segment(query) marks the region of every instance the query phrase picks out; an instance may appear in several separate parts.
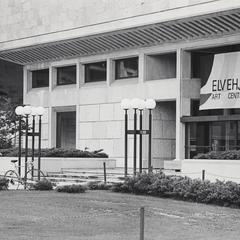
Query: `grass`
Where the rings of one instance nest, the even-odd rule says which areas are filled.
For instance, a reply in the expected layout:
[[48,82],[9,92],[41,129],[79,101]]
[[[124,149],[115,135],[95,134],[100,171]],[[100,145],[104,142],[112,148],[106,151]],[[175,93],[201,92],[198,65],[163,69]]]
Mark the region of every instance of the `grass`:
[[144,196],[140,196],[102,191],[89,191],[84,194],[72,194],[51,192],[29,191],[0,191],[0,239],[9,240],[9,239],[24,240],[38,239],[39,240],[117,240],[135,240],[139,239],[139,207],[145,206],[145,240],[198,240],[202,239],[213,240],[235,240],[239,239],[240,231],[240,210],[172,200]]

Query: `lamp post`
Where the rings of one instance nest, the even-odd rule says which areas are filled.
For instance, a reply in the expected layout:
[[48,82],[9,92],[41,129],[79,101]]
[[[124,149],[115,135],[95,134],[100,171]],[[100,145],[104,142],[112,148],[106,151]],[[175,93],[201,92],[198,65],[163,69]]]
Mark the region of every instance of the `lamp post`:
[[139,172],[142,173],[142,136],[141,132],[143,129],[143,111],[145,108],[145,101],[140,99],[139,101],[138,108],[140,113],[139,120],[139,132],[140,130],[139,139]]
[[125,151],[124,158],[124,174],[125,178],[127,177],[128,173],[128,138],[127,134],[128,128],[128,111],[131,107],[131,103],[129,99],[123,99],[121,102],[121,108],[124,109],[125,113],[125,138],[124,153]]
[[42,117],[43,113],[44,115],[45,109],[42,107],[38,107],[37,109],[37,113],[39,117],[39,127],[38,138],[39,136],[38,143],[38,180],[40,180],[40,176],[41,164],[41,133]]
[[25,116],[26,123],[25,138],[25,166],[24,183],[24,187],[26,190],[27,174],[27,169],[28,153],[28,123],[29,115],[30,115],[32,110],[31,107],[32,106],[24,106],[23,108],[23,112]]
[[137,161],[137,111],[139,104],[140,99],[135,98],[131,100],[131,107],[133,108],[134,112],[134,131],[133,129],[134,140],[133,157],[133,173],[135,177],[136,174],[136,169],[137,165],[136,167]]
[[[38,180],[40,180],[40,176],[41,158],[41,118],[45,110],[43,107],[35,107],[27,106],[21,107],[23,106],[19,106],[15,109],[15,113],[18,115],[19,119],[19,143],[18,164],[18,172],[21,177],[21,132],[22,128],[21,121],[24,116],[25,118],[26,123],[25,138],[25,161],[24,184],[25,182],[24,187],[26,188],[27,175],[28,151],[28,137],[32,135],[32,170],[31,168],[32,177],[33,179],[34,167],[33,169],[34,156],[35,136],[39,136],[38,151]],[[40,117],[39,118],[39,130],[37,133],[35,130],[35,126],[36,116]],[[28,127],[29,129],[29,118],[30,114],[32,117],[32,132],[29,132]]]
[[[121,107],[124,109],[125,113],[125,142],[124,169],[125,177],[127,176],[128,168],[128,137],[129,133],[134,135],[133,156],[133,173],[135,177],[137,170],[137,135],[139,135],[139,171],[141,174],[142,170],[142,135],[147,135],[149,136],[148,147],[148,170],[150,173],[152,168],[151,155],[151,148],[152,142],[151,144],[152,132],[152,111],[156,106],[156,102],[152,99],[148,99],[145,101],[141,99],[133,98],[135,99],[129,100],[130,99],[125,99],[121,101]],[[134,126],[133,130],[129,130],[128,127],[128,110],[132,108],[134,111]],[[143,130],[143,116],[144,110],[146,107],[149,111],[148,110],[149,116],[149,129],[147,130]],[[140,114],[139,119],[139,130],[137,130],[137,111],[138,109]]]
[[22,130],[21,132],[22,126],[22,116],[24,115],[23,111],[23,107],[22,106],[18,106],[17,108],[16,106],[15,112],[18,117],[19,124],[18,126],[19,136],[19,140],[18,155],[18,173],[20,177],[21,175],[21,146]]
[[146,102],[146,107],[149,111],[149,136],[148,153],[148,172],[151,172],[152,170],[152,158],[151,154],[152,142],[152,110],[156,107],[156,103],[155,100],[151,99],[147,99]]

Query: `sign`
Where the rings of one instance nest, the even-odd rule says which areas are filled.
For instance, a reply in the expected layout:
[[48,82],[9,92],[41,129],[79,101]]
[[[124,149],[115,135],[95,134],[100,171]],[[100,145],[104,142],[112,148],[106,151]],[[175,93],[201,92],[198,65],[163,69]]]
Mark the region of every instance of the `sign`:
[[215,109],[240,108],[240,52],[231,52],[233,53],[215,54],[211,72],[207,82],[201,89],[200,94],[200,110]]

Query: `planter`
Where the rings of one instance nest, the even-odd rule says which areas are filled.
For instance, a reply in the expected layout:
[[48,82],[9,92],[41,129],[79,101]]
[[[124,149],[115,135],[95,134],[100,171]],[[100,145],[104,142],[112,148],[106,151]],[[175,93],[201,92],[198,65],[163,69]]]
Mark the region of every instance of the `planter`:
[[[92,169],[96,169],[103,168],[103,162],[107,163],[106,164],[106,168],[115,168],[116,166],[116,161],[115,159],[103,158],[56,158],[50,158],[42,157],[41,160],[41,170],[46,173],[47,172],[59,172],[63,169],[70,168],[75,169],[73,168]],[[12,169],[13,169],[13,165],[11,162],[12,159],[17,159],[17,157],[0,157],[0,175],[4,174],[7,170]],[[25,160],[23,156],[21,160],[22,167],[23,165],[24,167],[24,162]],[[34,163],[35,167],[37,167],[37,158],[35,158],[35,162]],[[29,156],[29,160],[30,162],[30,158]]]
[[219,180],[232,181],[240,183],[240,160],[229,160],[197,159],[186,159],[182,161],[181,160],[182,168],[182,174],[192,178],[201,178],[202,174],[202,170],[205,170],[205,179],[207,179],[211,181],[215,181],[217,179]]

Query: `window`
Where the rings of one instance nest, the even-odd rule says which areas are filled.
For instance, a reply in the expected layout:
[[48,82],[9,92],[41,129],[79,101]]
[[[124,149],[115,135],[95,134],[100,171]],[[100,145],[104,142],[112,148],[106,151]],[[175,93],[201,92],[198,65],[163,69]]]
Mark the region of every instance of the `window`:
[[57,70],[57,85],[61,85],[76,84],[76,66],[74,65],[75,66],[58,67]]
[[39,70],[31,71],[32,75],[32,88],[36,88],[47,87],[49,86],[49,69],[41,69],[43,70]]
[[138,77],[138,57],[134,57],[134,58],[123,59],[117,60],[115,62],[115,70],[116,68],[115,75],[116,80],[119,79],[129,78],[133,78]]
[[87,83],[91,82],[95,82],[106,81],[106,61],[102,62],[100,62],[85,64],[85,82]]
[[146,80],[156,80],[167,79],[176,78],[176,54],[175,52],[173,53],[157,54],[151,55],[147,55],[146,58]]

